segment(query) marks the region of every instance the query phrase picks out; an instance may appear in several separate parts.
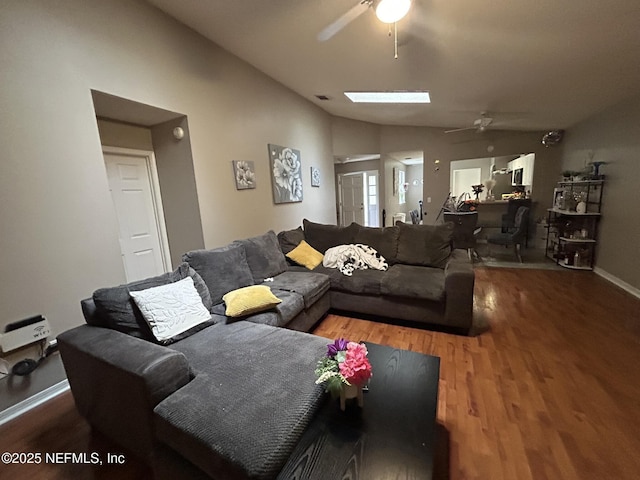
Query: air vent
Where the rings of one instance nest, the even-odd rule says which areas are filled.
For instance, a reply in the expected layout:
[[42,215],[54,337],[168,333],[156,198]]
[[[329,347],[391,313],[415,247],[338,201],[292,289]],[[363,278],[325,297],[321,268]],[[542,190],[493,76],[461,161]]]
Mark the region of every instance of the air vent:
[[318,94],[319,95],[315,95],[315,97],[322,101],[326,101],[330,100],[330,97],[326,95]]

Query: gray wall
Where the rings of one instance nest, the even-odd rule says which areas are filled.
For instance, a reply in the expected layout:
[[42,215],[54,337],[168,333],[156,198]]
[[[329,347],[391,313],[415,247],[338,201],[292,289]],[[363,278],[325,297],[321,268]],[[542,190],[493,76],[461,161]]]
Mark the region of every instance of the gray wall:
[[[369,123],[334,119],[333,144],[341,148],[340,154],[372,153],[356,150],[360,146],[368,150],[377,145],[382,156],[386,159],[389,154],[400,151],[423,151],[424,158],[423,171],[424,182],[423,191],[424,208],[428,215],[423,220],[428,225],[434,222],[443,203],[449,193],[450,177],[450,161],[457,160],[479,158],[491,156],[497,157],[532,152],[536,155],[533,198],[534,202],[533,219],[539,219],[546,216],[546,210],[550,205],[554,187],[561,170],[562,145],[546,148],[541,144],[542,132],[522,132],[490,130],[482,134],[471,132],[461,132],[454,134],[443,134],[444,129],[428,127],[379,126]],[[391,192],[391,177],[385,173],[381,181],[382,192]],[[398,208],[393,201],[393,196],[385,195],[390,204],[382,205],[389,213]],[[438,166],[433,162],[440,159]],[[433,202],[428,203],[429,196]],[[379,139],[375,140],[377,134]]]
[[153,151],[153,142],[150,128],[146,127],[122,123],[105,119],[98,119],[97,124],[102,145],[109,146],[142,150]]
[[[156,161],[171,260],[174,268],[181,263],[183,254],[188,251],[204,248],[205,245],[195,177],[188,122],[186,116],[179,119],[171,120],[151,127],[151,132]],[[172,132],[177,127],[181,127],[184,132],[184,138],[180,140],[175,139]]]
[[[112,0],[105,2],[33,0],[28,2],[8,0],[0,7],[0,63],[3,67],[0,94],[0,140],[3,150],[0,175],[1,221],[0,269],[8,279],[0,290],[0,331],[6,323],[40,312],[49,318],[55,334],[82,323],[79,302],[97,288],[125,281],[118,243],[116,219],[108,189],[91,89],[187,115],[196,184],[187,186],[184,195],[196,194],[205,247],[217,247],[237,238],[298,226],[303,217],[326,223],[335,222],[333,181],[324,181],[321,188],[310,188],[309,166],[319,167],[323,180],[333,177],[330,115],[142,1]],[[290,146],[301,150],[303,166],[304,202],[294,204],[273,205],[267,143]],[[257,189],[237,192],[230,163],[233,159],[256,161]]]
[[603,194],[602,216],[600,224],[596,263],[598,268],[624,282],[636,289],[640,289],[640,254],[637,249],[640,239],[640,216],[638,208],[640,204],[640,96],[610,108],[577,125],[566,133],[562,168],[570,170],[582,170],[589,161],[605,161],[610,163],[602,166],[600,171],[607,176]]

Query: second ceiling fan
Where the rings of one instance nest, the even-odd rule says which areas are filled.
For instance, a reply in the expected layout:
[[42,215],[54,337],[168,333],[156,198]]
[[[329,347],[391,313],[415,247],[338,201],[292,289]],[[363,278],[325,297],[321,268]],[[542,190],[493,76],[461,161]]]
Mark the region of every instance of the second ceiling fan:
[[493,122],[493,118],[487,116],[486,112],[482,112],[479,118],[474,121],[473,126],[466,127],[448,130],[443,133],[451,133],[469,130],[475,130],[479,133],[486,131]]

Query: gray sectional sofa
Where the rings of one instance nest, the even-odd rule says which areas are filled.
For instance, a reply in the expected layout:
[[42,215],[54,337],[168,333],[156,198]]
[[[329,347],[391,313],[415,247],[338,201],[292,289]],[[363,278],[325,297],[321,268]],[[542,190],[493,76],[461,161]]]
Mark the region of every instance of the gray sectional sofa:
[[[354,225],[343,228],[304,221],[304,228],[237,241],[223,248],[188,252],[175,272],[121,286],[100,289],[81,303],[86,323],[58,336],[61,354],[77,408],[90,424],[123,448],[150,463],[156,478],[272,479],[278,474],[323,398],[322,388],[315,385],[313,372],[319,358],[326,352],[327,340],[307,333],[331,308],[386,315],[404,319],[470,328],[473,291],[473,271],[466,255],[459,255],[443,245],[449,237],[448,227],[426,228],[416,232],[402,226],[374,230]],[[158,341],[129,293],[182,281],[189,277],[211,318],[167,340]],[[313,271],[290,264],[284,256],[303,239],[321,252],[340,242],[367,242],[388,258],[392,265],[388,271],[356,271],[351,278],[320,266]],[[239,318],[227,317],[222,297],[228,292],[253,285],[268,285],[281,302],[271,309]]]
[[[368,269],[354,271],[352,276],[346,276],[337,270],[318,266],[312,272],[326,274],[330,280],[330,304],[333,309],[379,316],[428,324],[437,324],[455,328],[465,333],[472,327],[474,276],[473,266],[465,250],[452,250],[451,243],[453,224],[449,223],[433,226],[405,224],[400,222],[395,226],[382,228],[366,227],[354,223],[346,227],[314,223],[304,219],[303,228],[281,232],[278,236],[283,252],[288,253],[303,240],[322,253],[332,247],[344,244],[365,244],[372,247],[387,260],[390,268],[386,271]],[[304,267],[293,267],[294,271],[306,271]]]

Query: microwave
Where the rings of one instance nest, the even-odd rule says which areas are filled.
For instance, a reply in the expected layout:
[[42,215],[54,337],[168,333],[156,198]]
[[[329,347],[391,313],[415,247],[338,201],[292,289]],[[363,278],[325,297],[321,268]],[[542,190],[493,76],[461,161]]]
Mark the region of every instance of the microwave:
[[523,177],[523,168],[517,168],[512,171],[512,186],[520,186],[522,185]]

